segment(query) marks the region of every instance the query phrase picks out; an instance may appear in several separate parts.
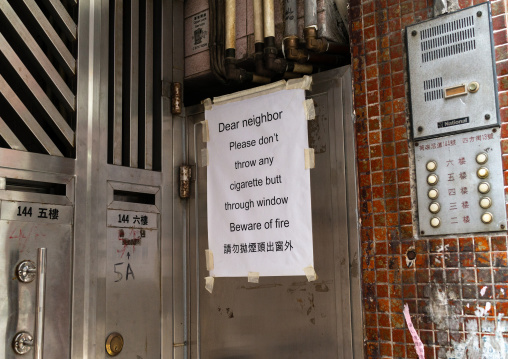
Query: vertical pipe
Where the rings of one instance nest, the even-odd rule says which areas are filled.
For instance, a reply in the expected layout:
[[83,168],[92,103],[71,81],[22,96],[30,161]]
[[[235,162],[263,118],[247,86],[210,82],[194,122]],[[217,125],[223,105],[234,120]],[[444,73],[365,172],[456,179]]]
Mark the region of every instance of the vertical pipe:
[[285,23],[285,30],[284,37],[295,36],[298,34],[297,29],[297,0],[285,0],[285,9],[284,13]]
[[236,0],[226,0],[225,18],[226,26],[226,42],[225,46],[226,50],[231,49],[236,49]]
[[264,20],[264,37],[266,38],[271,37],[275,37],[274,15],[274,0],[263,0]]
[[36,301],[35,334],[34,359],[43,359],[44,328],[45,304],[46,277],[47,255],[47,248],[38,248],[37,255],[37,264]]
[[262,0],[253,0],[254,12],[254,33],[255,43],[263,43],[264,38],[263,33],[263,11]]
[[305,10],[304,19],[304,27],[314,27],[317,29],[318,22],[317,13],[317,0],[304,0],[304,12]]

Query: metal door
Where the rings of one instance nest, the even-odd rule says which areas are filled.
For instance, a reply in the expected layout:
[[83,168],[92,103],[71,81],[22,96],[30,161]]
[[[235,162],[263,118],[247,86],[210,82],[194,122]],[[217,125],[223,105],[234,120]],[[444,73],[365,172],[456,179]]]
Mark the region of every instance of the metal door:
[[108,206],[107,217],[106,299],[106,331],[119,333],[123,336],[124,345],[122,351],[118,354],[117,358],[159,358],[161,345],[160,330],[160,265],[159,222],[160,188],[154,186],[130,184],[109,181],[108,186],[111,201]]
[[[74,201],[74,178],[70,176],[6,169],[1,169],[0,174],[0,259],[1,276],[0,281],[0,335],[3,339],[0,343],[0,352],[4,358],[20,358],[18,354],[27,351],[24,357],[34,359],[36,350],[41,351],[46,358],[66,358],[70,355],[71,290]],[[15,348],[14,340],[17,334],[23,332],[32,338],[34,347],[21,343]],[[46,271],[38,255],[38,248],[45,248],[47,255]],[[46,277],[44,285],[41,275]],[[42,339],[38,344],[37,338]]]
[[[128,1],[118,0],[19,2],[0,0],[0,199],[2,203],[0,225],[1,245],[0,264],[4,270],[0,309],[1,336],[0,357],[11,358],[12,334],[19,330],[33,331],[34,283],[15,283],[13,268],[25,258],[34,262],[36,249],[43,244],[47,249],[47,306],[44,358],[106,358],[105,342],[109,334],[116,331],[125,336],[124,348],[118,358],[168,358],[186,353],[186,327],[179,321],[173,321],[173,313],[182,314],[185,294],[172,294],[184,281],[181,262],[183,242],[185,202],[179,200],[175,178],[177,166],[183,162],[182,142],[185,125],[183,117],[171,114],[171,101],[167,90],[172,82],[183,82],[183,3],[166,0]],[[31,222],[29,211],[34,215],[43,208],[69,213],[72,222]],[[108,213],[125,216],[148,218],[149,225],[139,228],[132,224],[108,222]],[[115,191],[152,195],[157,200],[150,204],[115,199]],[[17,177],[34,182],[33,192],[19,192],[19,182],[1,181]],[[118,250],[123,250],[124,242],[135,249],[123,265]],[[24,239],[27,232],[37,237],[27,239],[23,252],[13,233]],[[65,185],[64,196],[53,193],[53,185]],[[131,232],[129,236],[118,237],[121,229]],[[11,215],[20,207],[22,216]],[[41,237],[50,232],[53,238]],[[130,270],[127,282],[127,261]],[[12,202],[7,209],[4,201]],[[117,281],[123,269],[122,281]]]
[[317,119],[309,122],[309,140],[316,153],[316,166],[311,172],[313,232],[315,269],[320,279],[309,283],[305,277],[261,277],[259,284],[248,283],[246,278],[216,278],[212,295],[205,290],[206,265],[204,251],[207,247],[206,196],[206,168],[200,166],[199,157],[203,144],[199,122],[204,119],[202,108],[187,108],[189,127],[189,154],[196,166],[195,180],[190,207],[190,288],[191,358],[198,358],[358,358],[362,357],[362,329],[359,263],[359,252],[354,135],[351,101],[351,77],[349,67],[313,75],[313,89],[309,96],[315,100]]

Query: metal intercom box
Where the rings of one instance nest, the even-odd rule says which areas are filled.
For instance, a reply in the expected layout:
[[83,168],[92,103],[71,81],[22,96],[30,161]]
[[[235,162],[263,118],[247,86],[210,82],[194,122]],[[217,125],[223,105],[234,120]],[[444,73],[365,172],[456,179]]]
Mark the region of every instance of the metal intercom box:
[[418,200],[418,210],[421,235],[436,235],[466,233],[502,231],[506,230],[506,214],[500,139],[500,132],[498,128],[493,128],[415,142],[415,154]]
[[498,101],[490,3],[484,3],[427,21],[406,27],[410,85],[413,139],[422,139],[492,127],[499,125]]

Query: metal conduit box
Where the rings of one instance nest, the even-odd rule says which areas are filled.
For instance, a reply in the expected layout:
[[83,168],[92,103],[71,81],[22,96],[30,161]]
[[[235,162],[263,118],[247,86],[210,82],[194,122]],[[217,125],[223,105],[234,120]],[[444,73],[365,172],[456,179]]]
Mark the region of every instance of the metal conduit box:
[[411,98],[412,126],[414,139],[421,139],[491,127],[499,126],[498,101],[490,3],[485,3],[414,25],[406,27]]
[[442,137],[415,142],[415,154],[417,185],[418,209],[421,236],[466,233],[504,231],[506,227],[506,213],[500,141],[500,131],[494,128]]

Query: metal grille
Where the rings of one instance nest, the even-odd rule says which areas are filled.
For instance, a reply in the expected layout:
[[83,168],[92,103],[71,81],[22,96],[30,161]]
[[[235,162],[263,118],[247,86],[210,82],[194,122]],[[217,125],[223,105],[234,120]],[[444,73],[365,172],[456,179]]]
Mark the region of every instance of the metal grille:
[[0,0],[0,147],[59,156],[75,157],[76,70],[77,46],[77,0]]
[[438,77],[433,79],[424,81],[424,97],[426,102],[435,100],[443,98],[443,89],[442,91],[443,82],[442,77]]
[[152,170],[160,170],[161,137],[160,128],[160,101],[154,101],[154,97],[160,99],[160,81],[153,81],[160,78],[160,47],[153,44],[160,42],[160,17],[153,14],[160,14],[160,1],[148,0],[111,0],[110,4],[109,53],[109,90],[108,141],[108,162],[112,164]]
[[423,63],[469,51],[474,50],[476,46],[474,23],[474,16],[468,16],[463,18],[452,21],[425,29],[420,32],[422,59]]

